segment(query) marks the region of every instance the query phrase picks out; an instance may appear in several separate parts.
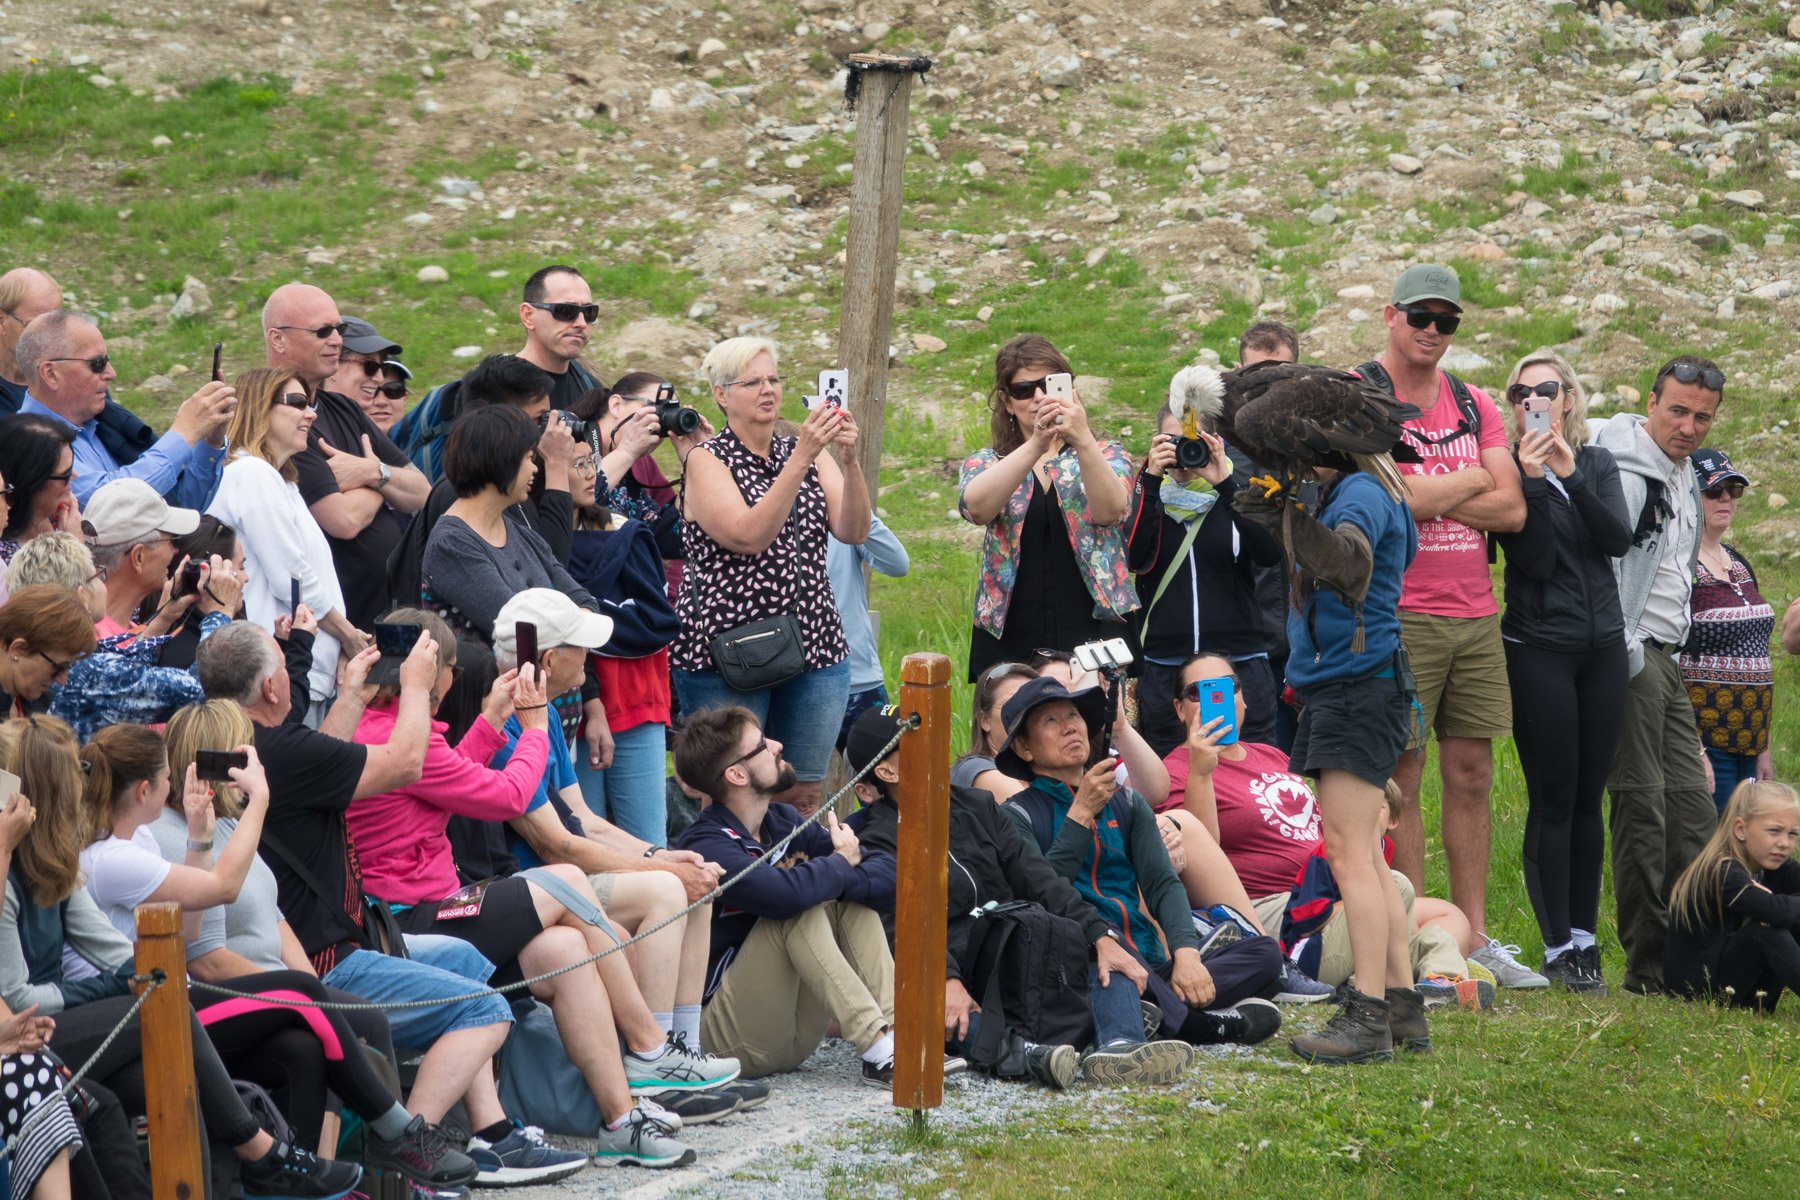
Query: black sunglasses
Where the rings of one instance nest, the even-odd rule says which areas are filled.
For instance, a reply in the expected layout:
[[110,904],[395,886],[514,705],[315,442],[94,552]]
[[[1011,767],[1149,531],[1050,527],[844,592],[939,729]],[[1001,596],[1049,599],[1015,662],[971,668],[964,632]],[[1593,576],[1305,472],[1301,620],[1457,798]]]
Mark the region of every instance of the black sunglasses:
[[382,373],[383,363],[370,359],[362,359],[353,364],[343,364],[359,366],[365,378],[372,378]]
[[1741,498],[1747,488],[1743,482],[1729,482],[1702,489],[1702,493],[1707,499],[1716,501],[1727,496],[1735,500]]
[[572,323],[578,315],[591,325],[596,322],[599,312],[598,305],[593,303],[579,304],[566,302],[556,303],[526,302],[532,307],[549,313],[553,319],[561,323]]
[[311,333],[317,338],[323,341],[329,339],[334,333],[340,336],[345,336],[348,328],[347,323],[340,321],[334,324],[323,325],[318,327],[305,327],[286,325],[279,325],[274,328],[285,330],[293,330]]
[[296,394],[290,393],[284,393],[274,398],[273,403],[297,409],[310,411],[316,409],[316,401],[312,396],[305,393]]
[[381,385],[378,390],[381,395],[390,399],[404,399],[408,394],[407,383],[395,381]]
[[1663,380],[1672,376],[1676,381],[1689,386],[1697,381],[1708,391],[1721,392],[1725,383],[1725,377],[1722,371],[1715,367],[1704,367],[1688,362],[1679,362],[1669,366],[1659,373],[1653,384],[1652,391],[1656,391]]
[[1455,333],[1460,326],[1461,316],[1456,314],[1438,312],[1418,306],[1397,306],[1399,311],[1405,314],[1408,325],[1415,329],[1423,329],[1434,325],[1439,333],[1447,336]]
[[1047,393],[1047,376],[1032,380],[1008,383],[1005,390],[1012,399],[1021,400],[1028,399],[1040,392]]
[[1551,380],[1532,386],[1515,383],[1507,389],[1507,399],[1514,404],[1520,404],[1528,397],[1534,395],[1545,397],[1554,400],[1563,389],[1564,385],[1559,380]]
[[111,358],[106,353],[86,358],[53,358],[47,361],[56,362],[79,362],[85,365],[89,371],[96,375],[103,373],[109,364]]

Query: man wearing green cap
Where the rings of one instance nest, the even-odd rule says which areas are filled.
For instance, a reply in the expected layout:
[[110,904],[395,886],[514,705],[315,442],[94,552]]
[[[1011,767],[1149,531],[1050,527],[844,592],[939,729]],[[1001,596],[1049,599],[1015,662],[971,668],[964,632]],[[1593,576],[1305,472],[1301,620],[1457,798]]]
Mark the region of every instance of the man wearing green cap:
[[[1418,554],[1405,576],[1399,605],[1403,638],[1416,676],[1421,722],[1414,742],[1393,773],[1406,798],[1395,833],[1397,866],[1422,885],[1423,833],[1419,802],[1425,738],[1436,732],[1443,789],[1442,828],[1452,896],[1478,931],[1484,928],[1491,820],[1492,740],[1511,733],[1511,701],[1487,552],[1486,533],[1518,531],[1526,518],[1523,494],[1500,412],[1487,394],[1438,368],[1461,321],[1460,281],[1451,267],[1430,263],[1413,265],[1400,274],[1384,312],[1388,341],[1381,357],[1359,370],[1422,412],[1407,424],[1408,438],[1423,458],[1420,464],[1403,464],[1418,532]],[[1505,949],[1492,940],[1475,955],[1506,986],[1547,986],[1547,982],[1514,963]]]

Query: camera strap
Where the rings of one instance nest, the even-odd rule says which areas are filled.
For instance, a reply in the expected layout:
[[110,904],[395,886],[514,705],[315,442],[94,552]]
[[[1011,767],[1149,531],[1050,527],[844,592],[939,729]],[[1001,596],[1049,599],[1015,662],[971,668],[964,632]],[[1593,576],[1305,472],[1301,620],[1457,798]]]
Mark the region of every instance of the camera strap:
[[1197,519],[1185,523],[1185,530],[1182,542],[1175,557],[1165,570],[1152,597],[1144,610],[1145,629],[1151,614],[1164,594],[1183,561],[1188,557],[1203,521]]

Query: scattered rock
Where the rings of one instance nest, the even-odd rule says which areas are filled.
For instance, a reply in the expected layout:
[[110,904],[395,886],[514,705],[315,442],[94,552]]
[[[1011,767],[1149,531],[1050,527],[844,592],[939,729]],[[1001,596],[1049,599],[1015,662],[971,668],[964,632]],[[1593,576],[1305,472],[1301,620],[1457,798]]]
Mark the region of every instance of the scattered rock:
[[88,76],[88,82],[92,85],[103,90],[112,88],[116,86],[116,81],[103,74],[95,74]]
[[979,321],[985,323],[991,320],[994,314],[994,308],[990,305],[983,305],[977,312],[976,316]]
[[477,345],[463,345],[455,348],[452,352],[452,357],[458,359],[467,359],[477,357],[483,353],[484,347]]
[[1622,248],[1623,242],[1617,235],[1608,233],[1603,235],[1587,245],[1582,251],[1583,258],[1598,258],[1606,254],[1617,252]]
[[1619,385],[1615,390],[1618,401],[1621,407],[1635,407],[1641,402],[1641,394],[1638,388],[1628,385]]
[[314,248],[305,254],[305,263],[310,266],[325,266],[336,265],[336,254],[323,248]]
[[1065,43],[1061,43],[1059,39],[1053,39],[1051,44],[1044,46],[1038,51],[1035,62],[1035,75],[1044,86],[1061,88],[1074,87],[1081,81],[1082,59]]
[[1780,509],[1786,507],[1788,502],[1786,497],[1782,494],[1778,492],[1770,492],[1766,498],[1767,507],[1771,509]]
[[1759,286],[1751,290],[1750,294],[1753,298],[1771,301],[1785,299],[1795,294],[1795,285],[1790,281],[1784,279]]
[[1338,210],[1328,203],[1320,205],[1308,214],[1307,219],[1312,224],[1322,226],[1328,226],[1336,222],[1339,216]]
[[1456,349],[1446,354],[1440,362],[1441,369],[1462,375],[1467,375],[1493,366],[1492,361],[1483,355],[1467,349]]
[[1704,224],[1696,224],[1686,228],[1685,235],[1690,242],[1703,249],[1713,250],[1727,248],[1730,244],[1730,237],[1723,230]]
[[1373,299],[1376,293],[1373,287],[1367,284],[1356,284],[1339,289],[1336,293],[1338,298],[1348,300],[1364,300]]
[[686,314],[688,319],[694,321],[704,320],[717,314],[719,307],[716,303],[708,300],[701,299],[694,302],[689,306]]
[[724,42],[717,38],[707,38],[700,43],[694,54],[695,59],[702,64],[707,64],[725,57],[728,52],[728,48]]
[[1115,224],[1120,221],[1122,214],[1119,208],[1107,206],[1101,206],[1090,210],[1085,219],[1089,224]]
[[977,179],[986,178],[988,171],[984,164],[978,159],[974,159],[963,165],[968,176]]
[[669,371],[691,359],[697,363],[718,339],[712,332],[696,324],[659,318],[643,318],[629,323],[602,343],[597,353],[597,361],[643,363],[647,369]]
[[182,291],[169,310],[169,319],[174,320],[209,315],[213,307],[208,286],[195,277],[189,276],[184,281]]
[[1753,189],[1744,189],[1725,193],[1721,198],[1727,204],[1752,210],[1760,209],[1765,201],[1763,193]]
[[417,282],[432,284],[449,282],[449,272],[440,265],[427,265],[419,269],[416,275]]
[[156,374],[147,378],[139,385],[140,390],[155,394],[164,394],[174,391],[177,386],[174,379],[165,374]]
[[1477,261],[1501,261],[1507,257],[1506,250],[1494,243],[1483,241],[1472,246],[1468,252],[1468,257]]
[[1178,292],[1163,297],[1161,304],[1164,311],[1174,313],[1179,313],[1189,311],[1194,307],[1195,298],[1192,293]]
[[158,135],[152,139],[151,146],[157,149],[167,148],[173,144],[172,139],[164,135]]
[[1734,319],[1737,314],[1736,296],[1727,296],[1716,308],[1715,315],[1719,318],[1725,320]]
[[1791,18],[1787,26],[1787,35],[1789,39],[1800,41],[1800,16],[1796,16]]
[[1423,170],[1424,164],[1419,158],[1405,154],[1395,153],[1388,156],[1388,164],[1390,169],[1400,174],[1409,176],[1418,174]]
[[934,335],[923,333],[915,333],[911,339],[915,350],[926,353],[936,353],[944,351],[947,347],[945,340]]
[[1602,292],[1593,297],[1589,304],[1591,310],[1598,313],[1609,314],[1622,311],[1629,306],[1629,302],[1624,298],[1614,293]]
[[1554,211],[1550,205],[1538,199],[1529,199],[1523,203],[1519,210],[1521,215],[1528,220],[1536,220],[1545,216]]

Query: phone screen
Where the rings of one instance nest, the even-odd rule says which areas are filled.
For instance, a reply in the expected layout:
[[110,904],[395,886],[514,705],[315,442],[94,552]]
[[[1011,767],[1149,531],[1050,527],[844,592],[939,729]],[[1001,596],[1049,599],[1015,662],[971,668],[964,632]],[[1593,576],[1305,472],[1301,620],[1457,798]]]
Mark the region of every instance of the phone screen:
[[297,610],[301,603],[302,584],[298,577],[290,577],[290,616],[297,615]]
[[212,368],[211,379],[216,382],[222,380],[222,342],[215,342],[213,349]]
[[538,644],[535,624],[528,622],[518,622],[515,627],[515,641],[518,662],[521,666],[528,663],[538,666]]
[[234,768],[243,769],[248,765],[248,752],[201,749],[195,752],[196,779],[205,781],[230,782],[229,771]]
[[374,627],[375,643],[382,657],[405,658],[410,653],[420,636],[423,627],[415,623],[387,623],[377,622]]

